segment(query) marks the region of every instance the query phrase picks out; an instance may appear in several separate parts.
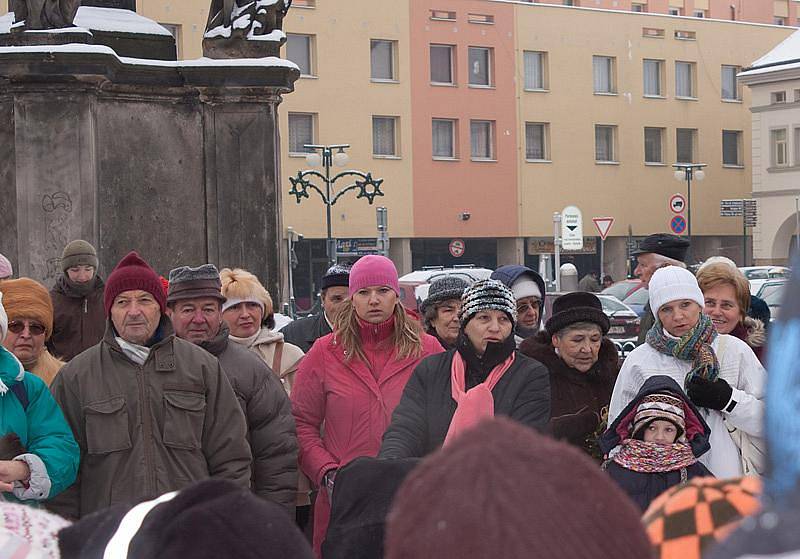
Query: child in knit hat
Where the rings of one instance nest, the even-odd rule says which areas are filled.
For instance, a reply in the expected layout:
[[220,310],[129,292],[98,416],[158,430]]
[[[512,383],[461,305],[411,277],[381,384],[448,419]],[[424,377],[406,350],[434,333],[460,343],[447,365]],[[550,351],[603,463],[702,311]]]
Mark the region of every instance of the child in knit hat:
[[689,400],[674,380],[666,376],[654,376],[647,380],[637,396],[611,425],[601,438],[600,443],[603,452],[607,453],[619,445],[618,451],[602,466],[640,508],[643,512],[656,497],[671,487],[683,483],[694,477],[711,475],[707,468],[696,460],[709,449],[708,437],[711,431],[697,409]]

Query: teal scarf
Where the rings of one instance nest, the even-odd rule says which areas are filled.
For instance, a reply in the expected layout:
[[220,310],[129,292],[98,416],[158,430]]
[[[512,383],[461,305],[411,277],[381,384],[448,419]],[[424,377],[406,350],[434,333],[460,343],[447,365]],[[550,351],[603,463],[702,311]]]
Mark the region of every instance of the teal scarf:
[[668,337],[664,332],[663,326],[658,319],[648,332],[646,338],[647,343],[662,354],[670,355],[684,361],[691,361],[693,366],[685,378],[686,385],[694,376],[711,381],[715,381],[719,374],[719,363],[711,345],[718,334],[711,320],[707,315],[701,314],[700,319],[696,325],[679,339]]

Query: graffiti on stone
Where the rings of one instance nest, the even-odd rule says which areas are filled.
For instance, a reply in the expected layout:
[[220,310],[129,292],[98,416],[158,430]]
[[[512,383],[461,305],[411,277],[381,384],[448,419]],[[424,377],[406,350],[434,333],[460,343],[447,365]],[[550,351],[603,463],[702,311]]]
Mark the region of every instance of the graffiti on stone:
[[[70,241],[68,232],[69,222],[73,207],[72,201],[68,193],[61,191],[57,191],[51,194],[43,194],[41,205],[43,212],[45,246],[43,252],[47,255],[60,254],[64,246]],[[60,272],[60,257],[50,257],[45,260],[46,269],[41,274],[46,282],[57,278]]]

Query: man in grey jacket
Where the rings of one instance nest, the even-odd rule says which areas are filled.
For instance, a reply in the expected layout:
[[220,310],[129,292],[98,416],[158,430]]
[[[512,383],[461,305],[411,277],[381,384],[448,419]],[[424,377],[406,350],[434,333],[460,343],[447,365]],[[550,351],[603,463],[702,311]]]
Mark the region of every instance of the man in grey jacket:
[[209,263],[196,268],[180,267],[172,270],[169,275],[169,290],[167,296],[167,313],[170,317],[177,336],[198,345],[217,357],[235,392],[247,420],[249,442],[253,457],[252,474],[252,490],[260,496],[284,506],[293,518],[294,514],[298,478],[297,467],[298,448],[294,422],[288,397],[277,377],[263,361],[243,346],[228,341],[229,331],[222,319],[221,305],[226,299],[221,293],[221,280],[217,268]]
[[107,280],[104,296],[104,305],[108,322],[104,340],[76,357],[59,372],[51,388],[80,446],[81,462],[78,477],[74,485],[51,502],[50,508],[63,516],[78,518],[114,504],[139,502],[185,487],[196,481],[211,477],[231,480],[245,487],[250,485],[252,459],[247,439],[247,424],[233,390],[215,357],[193,344],[176,337],[166,312],[166,297],[158,275],[134,252],[130,252],[117,266]]

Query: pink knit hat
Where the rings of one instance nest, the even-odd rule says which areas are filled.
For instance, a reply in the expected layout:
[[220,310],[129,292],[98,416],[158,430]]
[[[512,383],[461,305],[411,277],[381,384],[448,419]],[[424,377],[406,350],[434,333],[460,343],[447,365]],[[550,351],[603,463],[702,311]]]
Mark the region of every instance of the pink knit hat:
[[0,254],[0,279],[13,276],[13,268],[10,262],[4,255]]
[[350,272],[349,279],[349,295],[351,296],[359,290],[371,286],[387,286],[392,288],[399,296],[400,292],[398,278],[398,273],[395,266],[391,260],[383,256],[377,255],[367,255],[359,259],[353,266]]

